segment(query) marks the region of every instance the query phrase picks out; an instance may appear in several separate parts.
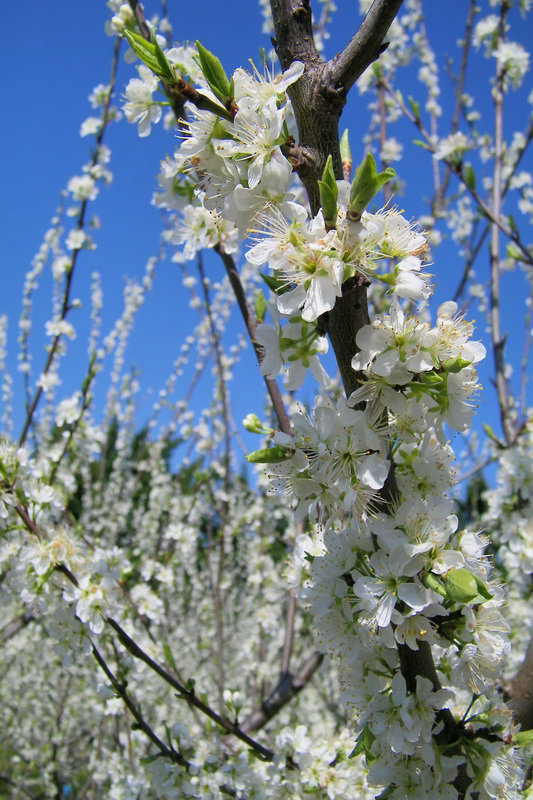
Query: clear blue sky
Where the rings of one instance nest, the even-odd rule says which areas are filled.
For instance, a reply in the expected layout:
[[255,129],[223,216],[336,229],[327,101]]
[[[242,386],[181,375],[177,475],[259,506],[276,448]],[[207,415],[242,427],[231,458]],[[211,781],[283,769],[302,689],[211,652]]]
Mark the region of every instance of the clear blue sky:
[[[0,169],[2,241],[0,313],[7,311],[10,318],[10,365],[17,386],[22,382],[16,370],[16,336],[24,275],[52,217],[62,188],[89,158],[90,141],[79,137],[79,125],[91,112],[87,97],[95,84],[108,82],[113,43],[104,33],[104,20],[109,16],[104,0],[42,2],[10,0],[4,4],[5,31],[2,62],[3,116]],[[104,291],[104,332],[120,311],[124,276],[141,276],[147,258],[157,252],[160,229],[158,212],[149,204],[160,160],[172,151],[177,141],[159,125],[149,139],[139,139],[135,128],[124,121],[110,128],[106,143],[111,147],[114,182],[110,188],[102,189],[93,211],[102,219],[102,228],[95,233],[96,251],[81,254],[73,295],[82,298],[85,307],[73,320],[80,332],[69,362],[63,393],[73,392],[84,372],[87,325],[89,276],[93,270],[101,271]],[[270,44],[260,32],[261,21],[258,4],[249,0],[235,0],[229,3],[200,0],[192,4],[168,1],[176,41],[199,39],[219,56],[228,72],[252,58],[258,63],[259,48]],[[154,397],[165,379],[193,315],[181,299],[181,284],[175,264],[161,265],[154,290],[143,311],[127,359],[140,369],[143,387],[153,387]],[[444,52],[457,57],[456,40],[461,36],[467,0],[426,0],[427,26],[441,65]],[[405,159],[399,164],[399,174],[409,182],[406,196],[397,200],[409,218],[425,212],[424,198],[430,194],[430,159],[407,147]],[[436,304],[448,298],[456,286],[461,266],[453,247],[448,243],[435,252]],[[523,284],[513,276],[505,276],[505,327],[508,332],[510,353],[523,346],[523,329],[516,322],[518,304],[522,318]],[[356,2],[341,2],[332,27],[332,39],[326,44],[329,57],[344,45],[359,24]],[[366,99],[353,90],[343,121],[350,129],[354,158],[360,158]],[[487,84],[492,66],[478,54],[468,80],[467,91],[488,97]],[[253,359],[246,359],[246,394],[234,387],[237,420],[258,407],[260,394],[250,402],[248,392]],[[527,89],[511,98],[506,126],[525,127]],[[49,316],[49,305],[37,312],[34,340],[35,379],[44,360],[42,325]],[[487,380],[493,366],[489,357],[482,371],[486,389],[481,402],[489,412],[490,421],[498,431],[494,392]],[[416,137],[409,125],[401,123],[390,134],[406,143]],[[135,71],[121,59],[118,81],[119,94]],[[207,260],[207,272],[215,279],[220,273],[217,261]],[[527,45],[527,27],[522,23],[513,35]],[[22,394],[17,391],[16,433],[20,427]],[[146,1],[147,16],[159,9],[159,3]],[[412,73],[412,94],[420,92]],[[490,120],[490,107],[481,110]],[[451,108],[444,97],[445,114]]]

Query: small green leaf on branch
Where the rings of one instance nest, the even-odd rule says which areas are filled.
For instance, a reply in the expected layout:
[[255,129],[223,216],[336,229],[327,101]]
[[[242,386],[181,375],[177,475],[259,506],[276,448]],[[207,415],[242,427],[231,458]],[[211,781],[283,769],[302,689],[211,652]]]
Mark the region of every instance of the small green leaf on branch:
[[471,164],[467,163],[463,168],[463,177],[466,185],[471,191],[475,191],[476,187],[476,178],[474,170]]
[[389,167],[380,173],[377,172],[375,160],[372,154],[368,153],[363,162],[357,169],[351,190],[348,215],[353,219],[359,219],[366,208],[372,199],[382,187],[386,183],[393,178],[396,174],[395,170]]
[[459,373],[463,369],[470,365],[472,362],[468,360],[464,359],[460,357],[450,358],[446,360],[442,363],[442,371],[449,373]]
[[157,76],[169,82],[175,82],[175,77],[173,72],[155,38],[155,34],[152,34],[152,41],[148,41],[138,33],[125,29],[124,34],[135,53],[152,72]]
[[352,162],[352,155],[349,140],[349,134],[348,129],[345,129],[340,141],[340,152],[344,179],[349,182],[351,178]]
[[291,451],[284,447],[277,445],[275,446],[254,451],[246,456],[246,460],[251,463],[280,463],[286,460],[292,456]]
[[197,40],[196,44],[198,51],[198,62],[205,78],[208,84],[219,100],[225,104],[233,98],[233,81],[230,83],[220,60],[212,53],[208,50]]
[[416,122],[420,122],[420,107],[419,103],[414,100],[410,95],[408,99],[409,104],[415,120]]
[[256,297],[255,302],[255,314],[257,322],[262,323],[265,318],[267,307],[265,298],[261,289],[260,289]]
[[318,181],[320,196],[320,201],[326,225],[333,229],[337,214],[337,207],[338,189],[333,169],[333,160],[331,155],[329,155],[323,172],[322,179]]

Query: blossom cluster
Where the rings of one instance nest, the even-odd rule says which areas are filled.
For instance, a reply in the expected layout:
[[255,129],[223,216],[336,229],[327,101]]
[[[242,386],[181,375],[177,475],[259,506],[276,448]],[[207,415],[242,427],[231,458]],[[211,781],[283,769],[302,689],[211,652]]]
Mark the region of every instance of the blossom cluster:
[[[152,284],[156,259],[149,260],[142,283],[127,283],[124,312],[100,344],[101,289],[94,275],[90,370],[81,390],[52,407],[51,391],[59,382],[56,358],[38,379],[39,390],[49,391],[49,412],[35,426],[33,451],[0,440],[1,603],[22,631],[18,640],[0,630],[8,662],[22,640],[21,668],[33,677],[21,681],[17,697],[43,716],[50,695],[69,734],[38,775],[27,774],[29,788],[67,797],[74,789],[61,772],[91,776],[92,789],[112,798],[255,797],[270,800],[372,798],[454,798],[465,796],[515,800],[523,781],[516,726],[500,692],[502,669],[511,647],[499,574],[506,573],[517,595],[531,591],[531,422],[515,446],[502,454],[499,484],[481,521],[461,526],[452,499],[455,455],[449,432],[468,432],[480,388],[476,368],[486,351],[455,302],[443,302],[431,323],[430,237],[389,202],[377,212],[354,207],[359,170],[353,181],[330,179],[331,202],[311,212],[294,171],[295,126],[288,92],[305,72],[299,60],[278,76],[238,68],[222,92],[202,60],[202,46],[168,47],[164,18],[146,45],[187,95],[181,119],[174,120],[161,76],[142,63],[125,89],[123,114],[144,139],[161,120],[177,122],[182,139],[174,155],[162,163],[154,204],[168,213],[163,240],[173,245],[198,323],[183,345],[144,431],[134,433],[137,376],[124,374],[126,344],[137,312]],[[289,399],[290,428],[276,432],[251,415],[248,428],[267,435],[267,446],[249,458],[268,465],[256,492],[234,474],[228,447],[228,389],[243,341],[218,354],[211,404],[197,414],[173,397],[177,384],[196,357],[191,389],[226,333],[233,299],[228,281],[211,282],[199,269],[204,301],[185,265],[204,247],[235,255],[243,245],[246,261],[240,275],[245,292],[256,299],[255,343],[261,348],[261,373],[271,381],[283,373],[288,392],[299,390],[310,372],[321,388],[311,409]],[[197,697],[225,716],[224,733],[267,705],[278,656],[295,633],[292,658],[307,658],[313,645],[328,658],[317,680],[269,721],[269,756],[257,758],[239,738],[225,737],[195,709],[165,694],[165,684],[187,680],[186,698]],[[416,53],[433,128],[433,169],[449,164],[459,169],[476,139],[456,130],[448,136],[436,136],[440,92],[435,55],[427,42],[419,0],[407,0],[382,63],[390,74]],[[108,150],[99,144],[93,161],[67,183],[68,215],[82,220],[61,245],[62,228],[55,222],[28,278],[22,327],[23,369],[29,373],[27,343],[31,292],[50,253],[56,282],[70,275],[79,250],[94,246],[82,223],[85,204],[97,198],[99,181],[109,182]],[[368,289],[380,306],[353,337],[349,396],[344,397],[331,370],[326,333],[340,297]],[[498,17],[489,15],[474,30],[474,45],[485,44],[508,88],[522,80],[529,63],[523,47],[497,39]],[[100,425],[91,418],[89,390],[98,366],[113,354],[106,413]],[[466,242],[473,229],[471,207],[462,194],[455,213],[445,212],[456,241]],[[129,4],[110,0],[109,34],[130,35],[137,23]],[[34,732],[8,723],[7,754],[40,747]],[[528,180],[515,171],[525,147],[523,137],[503,157],[504,179],[520,189]],[[83,730],[98,729],[98,743],[82,765],[74,762],[69,746]],[[54,646],[31,671],[35,634],[24,627],[37,619]],[[45,324],[54,347],[76,333],[61,311]],[[373,105],[375,129],[398,116],[403,98]],[[284,640],[286,585],[303,606]],[[83,705],[77,717],[66,710],[70,678],[82,687]],[[402,147],[393,136],[381,137],[382,162],[400,160]],[[323,20],[314,24],[322,47],[334,2],[323,0]],[[363,76],[362,88],[385,89],[380,66]],[[99,85],[90,96],[93,107],[107,108],[111,88]],[[496,572],[482,526],[497,531]],[[81,135],[100,133],[106,114],[83,123]],[[60,663],[71,671],[50,689],[45,681]],[[0,697],[12,724],[12,698],[0,682]],[[5,363],[5,322],[0,316],[0,369]],[[95,682],[89,663],[95,654],[103,671]],[[273,292],[267,304],[257,289],[262,279]],[[188,449],[176,468],[173,450],[184,442]]]

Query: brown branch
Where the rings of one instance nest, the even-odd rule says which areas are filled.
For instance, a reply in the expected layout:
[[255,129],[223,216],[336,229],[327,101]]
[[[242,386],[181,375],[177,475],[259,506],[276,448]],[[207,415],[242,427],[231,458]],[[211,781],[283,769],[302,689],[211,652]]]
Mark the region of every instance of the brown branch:
[[[256,329],[255,320],[250,307],[233,257],[224,250],[223,246],[220,242],[214,249],[222,258],[229,280],[233,290],[250,339],[256,353],[259,363],[261,363],[263,356],[263,349],[256,340]],[[291,430],[288,415],[276,381],[265,376],[264,379],[278,422],[281,431],[288,434]]]
[[526,656],[518,673],[512,681],[510,688],[511,699],[509,704],[514,714],[515,721],[521,726],[522,730],[528,730],[533,728],[533,638],[530,643]]
[[35,616],[31,612],[25,611],[15,618],[6,623],[0,631],[0,644],[4,644],[11,638],[33,621],[35,620]]
[[372,5],[359,28],[343,52],[335,57],[329,65],[330,78],[335,86],[347,93],[357,79],[371,63],[377,59],[383,50],[382,42],[388,31],[402,4],[403,0],[374,0]]
[[[377,49],[401,4],[398,0],[376,0],[351,45],[348,55],[329,63],[326,68],[314,57],[312,39],[299,51],[306,68],[303,76],[288,89],[298,126],[299,146],[310,159],[310,167],[298,170],[307,190],[312,213],[316,215],[320,203],[317,184],[328,155],[332,155],[336,178],[342,178],[342,167],[339,149],[338,122],[348,87],[377,54]],[[356,336],[361,327],[369,323],[365,280],[352,278],[343,285],[341,298],[337,298],[334,308],[321,318],[322,326],[329,334],[347,396],[359,387],[362,376],[352,370],[351,361],[357,351]],[[276,33],[276,49],[284,70],[289,64],[293,47],[291,38],[298,34],[298,23],[306,20],[305,13],[296,14],[295,3],[288,0],[283,3],[272,0],[273,19]],[[398,647],[401,669],[409,687],[416,686],[416,675],[427,677],[435,688],[440,687],[430,647],[419,642],[419,649],[413,652],[406,644]],[[244,723],[247,730],[254,730],[261,726],[285,704],[299,684],[295,684],[293,676],[288,675],[285,682],[279,684],[260,710],[253,713]],[[451,742],[457,729],[452,713],[444,710],[439,717],[444,723],[444,737]],[[390,502],[398,493],[392,468],[382,493],[384,503]],[[309,670],[303,668],[303,680],[308,680],[320,663],[322,657],[316,652],[306,663]],[[376,41],[369,43],[371,31]],[[341,81],[345,83],[345,88],[339,91]]]
[[294,637],[294,626],[296,607],[296,595],[294,589],[290,589],[288,593],[287,612],[287,617],[282,655],[281,676],[284,676],[289,673],[291,655]]
[[142,661],[148,666],[183,697],[191,706],[196,708],[211,719],[228,733],[234,735],[242,741],[260,757],[267,761],[273,761],[274,753],[250,737],[245,730],[211,709],[208,705],[198,698],[196,694],[185,687],[172,675],[146,653],[140,647],[123,629],[114,619],[107,617],[105,621],[117,632],[120,641],[130,654]]
[[113,687],[114,691],[122,700],[134,718],[138,726],[145,734],[158,748],[163,756],[187,769],[190,765],[175,749],[167,747],[148,724],[138,709],[126,690],[126,683],[118,680],[95,645],[91,641],[91,646],[94,657]]
[[300,667],[295,674],[287,673],[281,676],[280,680],[275,688],[271,693],[262,703],[260,708],[252,712],[244,721],[241,726],[241,730],[250,733],[261,729],[271,719],[291,700],[302,690],[322,663],[324,657],[322,653],[314,652]]
[[[511,417],[511,408],[507,380],[505,373],[505,358],[504,353],[505,339],[502,335],[500,309],[500,229],[496,222],[501,217],[502,195],[501,177],[503,161],[503,84],[505,76],[505,67],[497,61],[495,86],[493,90],[494,108],[494,164],[492,194],[492,208],[493,222],[491,226],[490,251],[490,315],[495,375],[502,428],[507,443],[514,441],[516,434]],[[499,26],[499,41],[505,37],[506,20],[509,9],[507,3],[502,2]]]

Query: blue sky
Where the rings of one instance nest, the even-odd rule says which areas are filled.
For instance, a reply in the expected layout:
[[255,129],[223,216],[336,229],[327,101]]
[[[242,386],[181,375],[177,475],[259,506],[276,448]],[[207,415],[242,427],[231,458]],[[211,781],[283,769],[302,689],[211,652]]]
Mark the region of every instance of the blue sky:
[[[79,137],[79,125],[91,112],[87,98],[93,87],[109,80],[113,41],[103,33],[108,11],[103,0],[41,2],[8,0],[3,8],[8,36],[3,46],[2,73],[4,95],[0,171],[3,258],[0,263],[2,282],[0,313],[7,312],[10,318],[10,366],[16,385],[15,433],[20,429],[22,414],[21,378],[16,371],[16,336],[24,277],[58,203],[60,191],[89,159],[91,141]],[[176,146],[175,136],[158,125],[149,139],[139,139],[135,128],[124,121],[111,127],[106,142],[112,149],[113,185],[102,190],[93,210],[102,220],[102,228],[95,233],[96,251],[81,253],[74,293],[85,307],[72,318],[80,333],[64,365],[62,393],[69,394],[78,386],[84,372],[90,273],[95,270],[101,271],[104,294],[104,332],[120,312],[124,277],[140,277],[147,259],[157,252],[161,227],[157,210],[149,204],[160,160]],[[178,347],[195,318],[183,298],[177,265],[167,262],[160,266],[153,291],[141,314],[126,358],[140,370],[142,384],[140,422],[147,415],[151,400],[168,375]],[[223,3],[201,0],[193,4],[177,3],[168,2],[176,41],[199,39],[220,57],[228,73],[252,58],[259,64],[259,48],[270,44],[260,31],[259,5],[245,0]],[[456,40],[462,35],[467,0],[454,0],[452,14],[448,0],[426,0],[427,28],[441,66],[446,52],[457,58]],[[429,194],[430,159],[413,147],[406,147],[406,156],[399,166],[400,177],[407,179],[408,189],[397,202],[410,218],[426,211],[425,199]],[[514,356],[523,345],[522,312],[525,286],[517,275],[504,276],[504,327],[509,334],[508,349]],[[461,264],[453,245],[448,242],[435,252],[436,304],[448,298],[458,282]],[[261,383],[255,396],[248,394],[254,361],[250,353],[233,385],[237,422],[249,411],[260,411]],[[344,46],[360,20],[352,3],[340,2],[327,49],[328,57]],[[360,139],[364,129],[366,102],[354,88],[342,121],[349,126],[355,160],[364,155]],[[485,98],[481,111],[487,126],[491,130],[488,82],[493,66],[478,54],[468,78],[467,91]],[[35,378],[45,358],[43,324],[49,318],[50,302],[44,291],[35,317],[34,354]],[[485,389],[480,416],[499,432],[494,392],[488,380],[493,368],[489,355],[482,372]],[[527,88],[510,96],[505,129],[525,128]],[[401,122],[390,134],[407,143],[417,136],[408,124]],[[121,58],[118,80],[119,95],[135,70]],[[408,74],[404,93],[419,93],[414,67]],[[215,281],[221,273],[216,259],[206,260],[206,270]],[[512,35],[526,45],[527,26],[519,22]],[[445,132],[451,94],[446,90],[443,99]],[[159,9],[159,3],[146,1],[147,16]],[[246,383],[247,391],[243,394],[239,380]],[[198,394],[198,408],[206,404]],[[481,262],[486,270],[486,251]],[[515,9],[511,21],[519,20]]]

